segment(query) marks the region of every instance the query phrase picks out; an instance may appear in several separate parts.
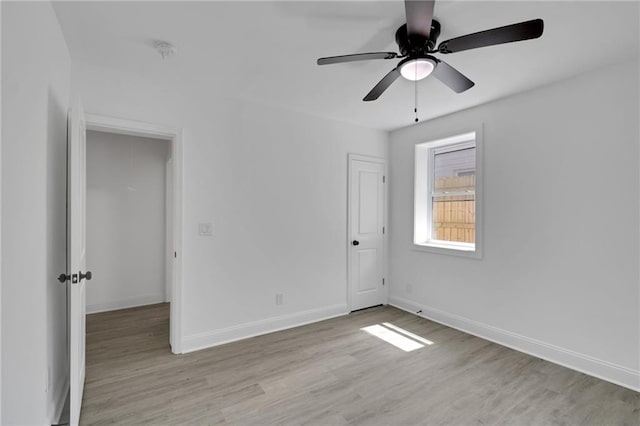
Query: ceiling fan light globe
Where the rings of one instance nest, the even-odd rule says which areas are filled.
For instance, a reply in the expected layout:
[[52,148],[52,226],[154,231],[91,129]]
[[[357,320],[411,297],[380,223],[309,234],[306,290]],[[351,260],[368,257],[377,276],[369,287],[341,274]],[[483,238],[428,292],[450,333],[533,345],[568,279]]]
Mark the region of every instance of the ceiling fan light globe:
[[425,78],[431,74],[435,68],[436,64],[432,59],[428,58],[418,58],[407,61],[401,65],[400,70],[401,75],[406,79],[412,81],[416,81],[421,80]]

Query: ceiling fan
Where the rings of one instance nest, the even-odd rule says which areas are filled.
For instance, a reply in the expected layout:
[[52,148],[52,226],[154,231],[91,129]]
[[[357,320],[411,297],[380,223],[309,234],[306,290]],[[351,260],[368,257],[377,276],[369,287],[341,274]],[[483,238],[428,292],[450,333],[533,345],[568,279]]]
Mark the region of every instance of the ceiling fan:
[[436,46],[437,39],[440,34],[441,27],[439,22],[433,18],[434,0],[405,0],[406,23],[396,30],[395,38],[399,48],[400,54],[393,52],[383,52],[365,53],[319,58],[316,64],[323,65],[366,60],[385,59],[401,59],[397,66],[384,76],[364,98],[363,101],[372,101],[378,99],[391,84],[400,76],[412,81],[422,80],[431,74],[458,94],[472,88],[475,83],[447,63],[431,55],[434,54],[448,54],[483,47],[537,38],[542,35],[544,26],[543,19],[537,19],[465,35],[441,42]]

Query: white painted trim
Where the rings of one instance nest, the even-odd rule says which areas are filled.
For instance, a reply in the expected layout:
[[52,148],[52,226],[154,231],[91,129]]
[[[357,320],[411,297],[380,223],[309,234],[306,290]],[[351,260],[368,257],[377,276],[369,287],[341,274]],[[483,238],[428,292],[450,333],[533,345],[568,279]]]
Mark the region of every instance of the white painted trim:
[[348,309],[346,305],[340,304],[322,308],[314,309],[238,325],[216,330],[196,334],[184,337],[183,353],[191,352],[257,336],[304,325],[348,314]]
[[179,130],[159,125],[131,120],[94,114],[86,113],[86,130],[97,131],[124,135],[167,140],[172,140],[178,134]]
[[[420,305],[406,299],[395,297],[390,297],[389,304],[400,309],[410,312],[447,326],[545,360],[601,379],[636,391],[640,393],[640,371],[619,365],[545,342],[485,324],[431,307]],[[417,314],[418,310],[423,312]]]
[[115,310],[130,308],[152,304],[165,303],[165,293],[159,293],[157,294],[151,294],[139,296],[131,298],[108,302],[87,305],[87,314],[90,314]]
[[389,225],[388,216],[389,218],[388,193],[389,183],[388,162],[385,158],[351,153],[348,153],[347,174],[347,230],[346,241],[347,263],[347,289],[347,302],[348,310],[351,311],[353,305],[351,296],[352,292],[351,274],[352,258],[350,247],[351,243],[352,227],[350,210],[351,200],[351,165],[353,160],[360,161],[371,162],[381,164],[384,166],[385,183],[383,185],[383,211],[384,216],[383,220],[385,231],[383,238],[383,257],[384,261],[383,270],[383,278],[385,278],[384,301],[386,305],[388,298],[388,290],[389,286],[387,278],[388,274],[388,245]]
[[173,232],[174,228],[173,219],[174,212],[173,195],[173,172],[174,170],[173,159],[170,155],[165,164],[165,239],[164,243],[165,273],[165,283],[164,288],[165,296],[165,302],[171,302],[172,285],[174,281],[173,271],[174,255]]
[[173,242],[177,256],[174,261],[173,275],[174,279],[171,297],[170,312],[170,342],[173,354],[177,354],[182,353],[183,341],[183,306],[182,302],[183,288],[183,277],[182,273],[183,265],[183,213],[184,209],[183,202],[183,131],[181,128],[174,137],[172,147],[172,154],[174,162],[173,180],[174,184],[173,197],[174,210],[173,215],[174,231]]
[[50,420],[51,424],[58,424],[63,412],[67,396],[69,392],[69,387],[70,383],[68,375],[65,375],[64,380],[60,381],[59,386],[55,390],[52,397],[49,401],[50,407],[49,405],[48,413],[51,413],[52,417]]
[[177,253],[177,258],[174,258],[174,279],[171,298],[170,313],[170,343],[173,353],[177,354],[182,352],[183,338],[182,326],[183,322],[182,289],[183,280],[182,273],[182,244],[183,226],[182,222],[183,210],[183,130],[164,126],[131,120],[86,113],[86,130],[88,130],[166,140],[170,140],[171,144],[174,170],[173,177],[173,217],[174,249]]
[[[480,123],[474,126],[464,128],[454,132],[450,132],[447,136],[431,138],[427,141],[416,143],[414,147],[414,170],[413,223],[412,250],[448,255],[460,256],[475,259],[482,259],[484,218],[483,211],[484,195],[483,191],[484,161],[484,123]],[[433,186],[431,170],[433,166],[433,150],[438,148],[469,143],[471,138],[473,134],[473,143],[476,149],[476,186],[475,193],[476,215],[476,240],[473,249],[456,244],[431,239],[432,197],[429,195]]]

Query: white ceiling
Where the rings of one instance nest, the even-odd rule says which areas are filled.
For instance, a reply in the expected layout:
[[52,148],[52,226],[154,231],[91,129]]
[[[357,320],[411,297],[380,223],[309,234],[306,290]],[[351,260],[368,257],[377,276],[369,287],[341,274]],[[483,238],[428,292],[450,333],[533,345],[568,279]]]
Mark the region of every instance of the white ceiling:
[[[405,21],[403,0],[384,2],[237,2],[56,2],[54,6],[74,60],[141,75],[150,80],[177,78],[190,84],[206,85],[209,90],[231,91],[234,95],[369,127],[388,130],[413,124],[414,84],[400,78],[378,101],[364,103],[361,99],[398,61],[384,60],[318,67],[315,62],[318,57],[363,52],[397,50],[394,40],[395,29]],[[439,56],[476,82],[476,86],[463,94],[456,94],[432,77],[418,84],[420,116],[422,121],[480,104],[614,63],[639,57],[638,2],[503,2],[438,1],[433,15],[442,23],[441,41],[452,37],[535,18],[545,19],[545,32],[540,39]],[[153,39],[169,40],[178,48],[177,55],[164,61],[149,45]]]

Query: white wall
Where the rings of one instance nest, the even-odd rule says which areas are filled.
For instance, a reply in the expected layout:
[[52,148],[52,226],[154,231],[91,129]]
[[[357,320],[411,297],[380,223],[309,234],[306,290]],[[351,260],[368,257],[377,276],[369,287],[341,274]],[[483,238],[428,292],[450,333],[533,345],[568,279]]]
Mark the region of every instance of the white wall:
[[47,327],[48,373],[47,416],[55,422],[59,418],[69,386],[69,375],[67,329],[67,297],[66,286],[55,279],[67,269],[66,236],[67,149],[67,114],[69,106],[71,65],[68,50],[57,22],[51,21],[51,33],[47,35],[49,60],[47,67],[49,74],[48,99],[47,103],[46,178],[46,252],[47,268],[45,278],[47,293]]
[[66,393],[66,307],[65,286],[56,281],[56,276],[65,270],[65,198],[66,113],[69,97],[70,57],[54,12],[49,3],[2,3],[2,265],[2,424],[49,424],[55,421]]
[[[301,114],[297,112],[225,97],[184,81],[182,85],[168,75],[164,85],[155,86],[148,79],[74,62],[73,78],[88,112],[184,128],[184,248],[183,253],[184,311],[184,351],[273,329],[346,312],[346,216],[347,152],[386,157],[387,133]],[[213,222],[214,237],[198,237],[199,222]],[[276,307],[274,295],[279,292],[284,294],[284,304]]]
[[[638,63],[626,63],[393,132],[391,136],[391,258],[390,302],[409,310],[423,309],[424,315],[631,387],[640,388],[639,260],[639,130]],[[484,123],[484,257],[480,260],[412,251],[414,145],[444,134],[453,134],[478,123]]]
[[87,268],[93,272],[93,278],[87,286],[87,312],[95,312],[165,302],[165,166],[170,153],[170,141],[120,135],[101,132],[87,132]]

